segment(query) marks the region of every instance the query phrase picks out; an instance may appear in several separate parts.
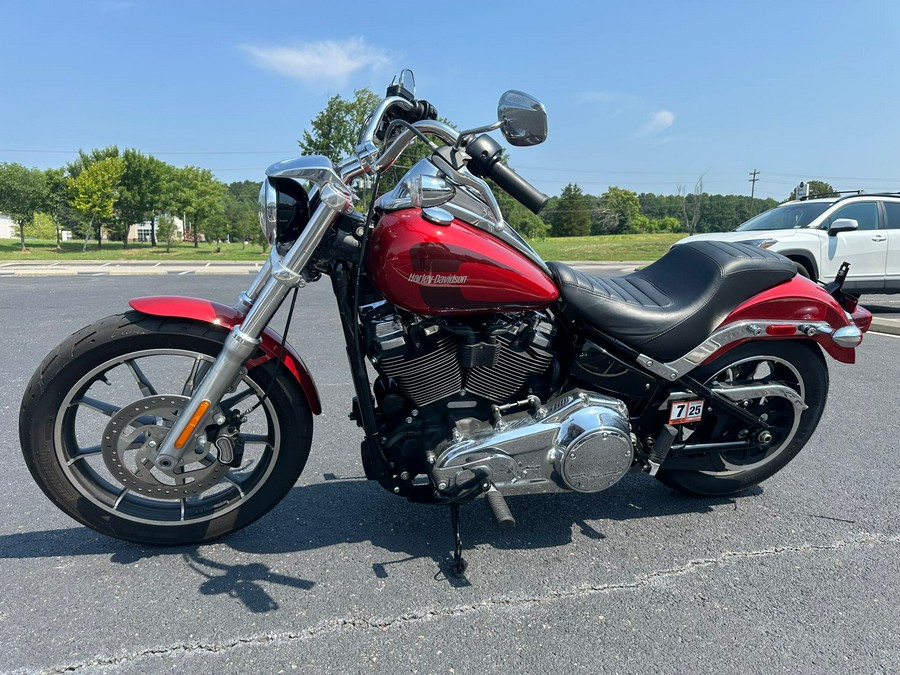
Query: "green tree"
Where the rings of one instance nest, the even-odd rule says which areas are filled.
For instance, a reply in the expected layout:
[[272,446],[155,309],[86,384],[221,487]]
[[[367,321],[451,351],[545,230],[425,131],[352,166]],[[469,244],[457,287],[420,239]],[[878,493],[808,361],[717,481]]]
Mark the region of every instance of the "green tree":
[[61,246],[62,230],[66,230],[83,236],[85,227],[84,221],[80,214],[72,207],[70,189],[65,170],[61,168],[55,168],[44,171],[47,185],[47,200],[44,209],[53,219],[55,226],[55,235],[58,250]]
[[336,163],[351,153],[355,148],[359,134],[367,119],[382,98],[367,88],[355,90],[353,100],[347,100],[339,95],[333,96],[328,102],[325,109],[311,121],[311,130],[304,131],[302,137],[298,142],[304,155],[324,155]]
[[[91,228],[96,227],[98,247],[102,246],[102,229],[104,225],[111,226],[116,212],[116,205],[119,195],[121,178],[125,168],[123,159],[119,157],[111,157],[93,163],[79,171],[78,175],[69,179],[74,208],[86,218],[90,220],[89,233]],[[85,240],[85,250],[87,243],[87,234]]]
[[165,243],[167,253],[170,251],[171,245],[176,231],[174,218],[170,215],[164,214],[159,216],[156,228],[159,239]]
[[[696,225],[696,232],[714,232],[731,231],[751,217],[749,198],[745,195],[720,195],[703,193],[702,198],[702,207]],[[660,195],[645,193],[638,196],[642,213],[650,218],[651,224],[656,230],[671,230],[671,218],[679,219],[683,224],[671,231],[684,230],[684,210],[681,205],[686,201],[687,211],[693,212],[693,195]],[[755,198],[754,209],[757,213],[775,207],[778,203],[770,198]],[[663,224],[664,219],[669,224]]]
[[248,242],[258,243],[262,245],[266,244],[258,221],[258,195],[261,184],[251,181],[239,181],[228,184],[228,191],[224,203],[225,215],[232,241],[241,241],[242,245]]
[[[154,216],[161,212],[164,206],[167,173],[165,163],[154,157],[145,155],[135,149],[126,149],[122,155],[124,165],[118,207],[125,229],[124,244],[127,248],[127,233],[131,225],[149,221],[154,222]],[[155,225],[151,225],[151,246],[156,246]]]
[[551,233],[553,237],[568,236],[582,236],[590,234],[591,226],[591,218],[589,202],[578,185],[571,183],[564,187],[555,210]]
[[655,219],[650,219],[650,229],[655,232],[678,232],[681,227],[681,223],[677,217],[671,216],[664,216],[666,217]]
[[66,173],[73,178],[77,178],[82,171],[92,164],[107,159],[120,157],[120,154],[117,145],[112,145],[101,149],[95,148],[89,152],[79,149],[77,158],[66,165]]
[[195,249],[199,246],[200,233],[207,234],[204,228],[209,227],[211,236],[219,231],[224,212],[224,195],[227,188],[215,178],[210,170],[192,166],[175,169],[177,189],[173,198],[177,207],[176,212],[184,213],[187,218],[186,229],[189,222]]
[[606,192],[600,196],[598,204],[602,217],[600,231],[592,231],[592,234],[621,233],[633,233],[642,231],[648,227],[649,222],[646,216],[642,217],[640,204],[637,194],[626,189],[610,186]]
[[49,214],[41,212],[36,212],[34,216],[32,223],[27,229],[30,236],[35,238],[45,240],[56,238],[56,225],[53,219]]
[[45,207],[47,198],[47,187],[45,174],[37,169],[30,169],[18,164],[5,164],[0,164],[0,210],[8,215],[18,225],[21,248],[23,252],[27,251],[25,244],[25,228],[31,225],[36,212]]

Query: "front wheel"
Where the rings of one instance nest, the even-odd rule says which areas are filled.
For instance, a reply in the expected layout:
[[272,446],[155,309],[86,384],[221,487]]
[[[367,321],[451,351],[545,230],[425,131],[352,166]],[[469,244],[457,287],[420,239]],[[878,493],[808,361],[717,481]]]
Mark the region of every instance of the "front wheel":
[[[728,352],[709,365],[697,370],[694,378],[712,387],[775,384],[784,385],[796,391],[808,408],[798,413],[788,399],[781,397],[766,397],[744,402],[747,409],[767,422],[772,430],[773,440],[764,447],[753,447],[712,454],[685,454],[671,458],[679,468],[667,468],[665,463],[656,476],[659,480],[673,489],[693,495],[712,496],[733,494],[757,484],[770,477],[790,462],[806,444],[820,420],[827,396],[829,381],[826,363],[818,346],[811,342],[773,341],[749,342]],[[707,443],[732,442],[748,437],[743,422],[729,416],[719,417],[714,413],[707,413],[702,421],[693,426],[686,426],[682,433],[689,434],[688,443],[700,445]]]
[[73,334],[46,358],[31,379],[20,409],[20,438],[25,460],[37,484],[58,507],[81,523],[110,536],[146,544],[190,544],[211,540],[246,526],[272,509],[296,482],[307,460],[311,443],[312,415],[302,390],[284,368],[277,369],[272,359],[241,373],[220,406],[234,428],[234,449],[223,454],[211,438],[199,441],[169,475],[153,465],[156,449],[213,363],[229,332],[221,327],[179,319],[157,318],[131,312],[102,320]]

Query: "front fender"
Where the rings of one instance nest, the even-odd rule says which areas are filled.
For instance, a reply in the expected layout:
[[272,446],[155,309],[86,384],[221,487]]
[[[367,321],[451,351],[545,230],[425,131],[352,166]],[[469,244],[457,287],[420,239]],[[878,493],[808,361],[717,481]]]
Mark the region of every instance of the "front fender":
[[[218,303],[203,299],[179,296],[149,296],[131,299],[128,304],[136,311],[154,316],[190,319],[224,327],[230,329],[241,323],[245,315],[232,308]],[[317,388],[309,371],[299,355],[289,344],[285,344],[282,364],[294,376],[305,395],[312,411],[315,415],[322,414],[321,402]],[[274,358],[278,358],[282,337],[268,326],[263,333],[260,347],[264,356],[246,362],[249,369]]]

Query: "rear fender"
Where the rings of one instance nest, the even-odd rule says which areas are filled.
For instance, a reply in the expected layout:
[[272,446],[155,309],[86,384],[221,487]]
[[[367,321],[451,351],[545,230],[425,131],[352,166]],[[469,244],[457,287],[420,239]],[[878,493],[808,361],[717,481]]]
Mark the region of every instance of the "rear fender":
[[[152,296],[132,299],[129,304],[133,309],[146,315],[189,319],[220,326],[230,329],[242,322],[244,315],[233,308],[207,300],[180,296]],[[309,371],[299,355],[289,344],[285,344],[282,364],[295,378],[306,396],[312,412],[317,415],[322,413],[320,397],[314,381]],[[255,367],[271,359],[277,359],[280,351],[282,336],[267,326],[263,333],[260,347],[264,355],[247,362],[248,369]]]
[[731,312],[720,325],[717,330],[739,321],[757,321],[768,324],[775,324],[772,333],[764,332],[756,336],[748,336],[747,340],[733,342],[715,353],[703,363],[708,362],[741,343],[751,340],[766,339],[802,339],[815,341],[831,356],[838,361],[851,364],[855,362],[855,349],[835,344],[830,335],[816,334],[811,336],[797,332],[778,331],[777,321],[796,322],[826,323],[834,330],[847,326],[855,325],[863,332],[867,331],[872,316],[861,306],[850,316],[835,298],[816,283],[799,275],[790,280],[767,290],[746,301]]

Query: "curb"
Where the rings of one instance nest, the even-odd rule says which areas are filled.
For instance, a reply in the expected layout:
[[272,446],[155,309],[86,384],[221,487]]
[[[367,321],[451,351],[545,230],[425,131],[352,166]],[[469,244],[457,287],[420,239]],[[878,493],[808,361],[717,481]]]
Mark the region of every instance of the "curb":
[[894,319],[889,319],[874,317],[873,318],[869,331],[874,332],[892,335],[896,335],[900,336],[900,320]]

